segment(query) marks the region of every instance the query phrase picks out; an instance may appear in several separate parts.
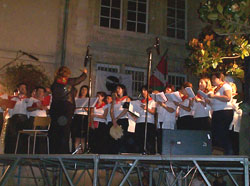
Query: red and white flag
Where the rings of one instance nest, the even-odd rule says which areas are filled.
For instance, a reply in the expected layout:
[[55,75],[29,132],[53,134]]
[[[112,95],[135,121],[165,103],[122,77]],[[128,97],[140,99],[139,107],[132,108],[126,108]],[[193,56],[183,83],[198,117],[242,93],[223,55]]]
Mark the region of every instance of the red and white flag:
[[158,64],[152,74],[150,78],[150,87],[156,90],[160,90],[166,86],[167,82],[168,67],[167,56],[168,49],[166,49],[166,50],[161,58],[160,62]]

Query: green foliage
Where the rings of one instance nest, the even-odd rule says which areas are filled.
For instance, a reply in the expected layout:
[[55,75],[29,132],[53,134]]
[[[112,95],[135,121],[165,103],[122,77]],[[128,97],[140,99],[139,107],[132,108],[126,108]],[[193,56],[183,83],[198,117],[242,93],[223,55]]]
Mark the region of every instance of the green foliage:
[[28,85],[28,90],[32,91],[31,90],[38,86],[42,86],[46,87],[50,86],[50,81],[48,77],[44,72],[44,69],[41,69],[40,67],[29,64],[24,64],[20,63],[22,64],[18,64],[8,67],[6,70],[5,74],[1,78],[0,82],[3,86],[4,87],[6,92],[11,93],[16,89],[16,85],[20,83],[24,83]]
[[250,25],[249,27],[250,19],[250,0],[219,0],[213,1],[215,0],[207,0],[202,2],[199,11],[200,18],[205,22],[212,24],[214,29],[217,33],[218,34],[228,34],[226,35],[235,34],[249,34],[250,32]]
[[250,30],[250,0],[217,0],[219,1],[206,0],[201,3],[199,11],[200,19],[209,24],[202,32],[198,38],[193,38],[189,43],[188,48],[190,51],[190,55],[185,64],[187,68],[193,72],[196,76],[208,75],[215,71],[220,71],[237,77],[243,79],[244,75],[243,66],[244,58],[249,56],[250,52],[249,36]]

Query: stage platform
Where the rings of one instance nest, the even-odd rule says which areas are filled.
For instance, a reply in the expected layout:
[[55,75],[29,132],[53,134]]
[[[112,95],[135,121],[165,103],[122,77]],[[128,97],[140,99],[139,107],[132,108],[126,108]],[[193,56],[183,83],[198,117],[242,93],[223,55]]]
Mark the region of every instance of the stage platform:
[[[106,180],[104,185],[111,186],[116,173],[118,172],[123,175],[123,176],[118,185],[135,185],[130,181],[130,176],[135,174],[138,179],[137,185],[142,185],[142,176],[143,172],[148,172],[149,178],[149,185],[174,185],[180,180],[184,180],[188,178],[189,183],[184,184],[191,184],[195,174],[199,172],[208,186],[212,185],[208,177],[219,175],[227,175],[231,180],[234,185],[242,185],[249,186],[249,157],[245,156],[223,156],[219,155],[215,156],[180,156],[175,155],[171,156],[167,155],[147,155],[133,154],[111,155],[86,154],[80,155],[24,155],[4,154],[0,156],[0,164],[3,169],[0,182],[1,186],[6,185],[11,177],[15,176],[19,179],[32,179],[33,185],[39,185],[37,179],[43,179],[43,185],[55,185],[63,185],[63,180],[67,181],[66,185],[78,185],[82,175],[87,173],[92,182],[91,184],[95,186],[100,185],[99,175],[101,171],[105,170],[106,174]],[[20,167],[28,167],[32,176],[28,178],[22,178],[22,175],[17,172]],[[173,182],[169,183],[166,178],[166,173],[170,173],[174,178]],[[242,175],[242,182],[239,184],[236,178],[238,175]],[[157,179],[152,177],[157,173]],[[39,171],[34,171],[35,169]]]

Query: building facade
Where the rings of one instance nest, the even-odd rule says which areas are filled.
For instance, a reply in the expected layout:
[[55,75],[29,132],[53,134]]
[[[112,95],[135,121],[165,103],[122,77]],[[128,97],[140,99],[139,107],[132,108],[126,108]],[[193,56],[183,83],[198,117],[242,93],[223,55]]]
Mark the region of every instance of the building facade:
[[[87,47],[90,46],[90,53],[92,57],[92,78],[94,83],[97,71],[109,71],[117,73],[132,74],[133,96],[137,95],[140,86],[146,83],[147,73],[148,55],[146,49],[155,44],[155,38],[159,36],[161,55],[158,56],[155,50],[153,50],[152,72],[154,71],[164,52],[168,49],[168,72],[167,81],[179,87],[182,82],[186,80],[196,83],[196,79],[185,73],[184,62],[188,54],[185,46],[188,40],[196,36],[200,31],[202,24],[198,17],[197,10],[199,6],[198,2],[194,0],[51,0],[39,0],[35,1],[27,0],[2,0],[0,4],[0,68],[6,64],[14,60],[20,50],[27,52],[39,58],[39,61],[35,61],[27,56],[22,56],[13,63],[23,62],[38,65],[45,69],[46,73],[52,78],[55,70],[62,65],[69,66],[74,76],[78,76],[83,65]],[[96,86],[93,82],[93,90]]]

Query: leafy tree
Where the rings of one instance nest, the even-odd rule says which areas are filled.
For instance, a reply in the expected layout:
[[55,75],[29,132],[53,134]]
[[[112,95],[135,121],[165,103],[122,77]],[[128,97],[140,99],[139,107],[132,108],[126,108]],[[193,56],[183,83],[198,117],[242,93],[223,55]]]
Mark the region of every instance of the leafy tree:
[[202,32],[199,36],[199,38],[193,38],[188,44],[188,48],[190,51],[190,55],[186,62],[187,67],[198,76],[211,74],[211,72],[217,70],[243,79],[244,75],[243,67],[244,65],[244,58],[249,56],[250,52],[249,36],[250,30],[250,0],[220,0],[216,1],[208,0],[202,2],[199,11],[200,19],[208,24],[208,26],[204,28]]
[[44,69],[40,68],[42,67],[35,66],[31,64],[24,64],[20,63],[15,65],[9,66],[6,70],[5,74],[1,77],[0,82],[5,89],[6,92],[11,93],[16,89],[16,85],[20,83],[24,83],[28,85],[28,89],[31,90],[38,86],[42,86],[46,87],[50,86],[50,80],[46,74],[44,73]]

